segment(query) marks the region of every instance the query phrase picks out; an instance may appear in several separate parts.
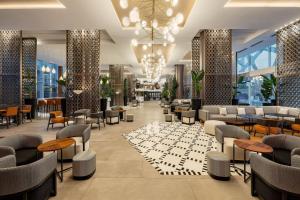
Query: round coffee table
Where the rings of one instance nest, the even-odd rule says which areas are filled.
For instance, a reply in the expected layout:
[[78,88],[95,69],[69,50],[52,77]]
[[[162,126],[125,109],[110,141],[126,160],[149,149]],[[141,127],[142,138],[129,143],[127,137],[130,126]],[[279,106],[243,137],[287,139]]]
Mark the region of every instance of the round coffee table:
[[[251,176],[251,173],[247,172],[246,169],[246,151],[250,151],[258,153],[262,153],[269,154],[273,153],[273,148],[270,146],[260,142],[254,140],[242,139],[236,139],[235,141],[234,139],[233,150],[233,165],[235,164],[235,145],[244,150],[244,169],[242,170],[244,175],[244,182],[247,182]],[[249,177],[246,177],[248,173]],[[234,166],[236,169],[237,167]]]
[[42,144],[41,144],[37,147],[38,151],[43,152],[47,152],[56,151],[60,150],[61,167],[61,171],[58,171],[57,174],[61,181],[62,183],[63,179],[63,172],[67,170],[71,169],[71,167],[69,168],[63,169],[63,149],[64,149],[74,144],[74,156],[76,153],[76,141],[72,138],[65,138],[63,139],[58,139],[49,141]]

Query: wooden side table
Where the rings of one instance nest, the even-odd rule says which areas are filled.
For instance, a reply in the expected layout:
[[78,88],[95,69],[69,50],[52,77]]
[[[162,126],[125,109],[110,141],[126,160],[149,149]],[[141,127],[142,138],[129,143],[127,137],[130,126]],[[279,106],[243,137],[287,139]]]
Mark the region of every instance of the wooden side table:
[[60,165],[61,170],[57,172],[57,174],[62,183],[63,181],[63,172],[68,170],[72,168],[71,167],[64,169],[63,168],[63,149],[64,149],[74,144],[74,155],[76,155],[76,141],[72,138],[65,138],[63,139],[58,139],[49,141],[45,143],[41,144],[37,147],[38,151],[43,152],[52,152],[60,150],[61,167]]
[[[243,170],[241,169],[239,170],[243,171],[244,178],[244,182],[247,182],[251,176],[251,173],[247,172],[246,169],[246,152],[249,151],[258,153],[262,153],[269,154],[273,153],[273,149],[272,147],[261,142],[256,141],[252,140],[244,139],[236,139],[238,140],[234,140],[233,149],[233,167],[238,169],[240,169],[235,166],[235,145],[244,150],[244,166]],[[246,176],[249,175],[248,177]]]

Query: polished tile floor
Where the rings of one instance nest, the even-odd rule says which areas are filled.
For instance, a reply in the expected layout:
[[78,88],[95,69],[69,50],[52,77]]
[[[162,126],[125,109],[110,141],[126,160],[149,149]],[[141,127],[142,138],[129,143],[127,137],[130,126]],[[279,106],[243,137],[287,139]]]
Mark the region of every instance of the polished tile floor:
[[[250,182],[245,184],[242,177],[238,176],[233,176],[230,181],[226,182],[218,181],[214,180],[208,176],[162,176],[127,142],[122,135],[145,125],[156,120],[164,121],[164,116],[157,102],[147,102],[141,107],[132,109],[127,112],[135,115],[135,122],[122,122],[118,125],[108,125],[100,130],[94,128],[92,132],[91,143],[91,147],[97,154],[97,170],[93,177],[85,181],[74,181],[71,176],[71,171],[65,173],[65,179],[63,183],[58,182],[58,192],[57,196],[50,199],[57,200],[93,200],[97,199],[106,200],[175,200],[244,200],[257,199],[250,196]],[[0,136],[15,134],[19,133],[26,134],[41,134],[45,141],[55,138],[55,134],[59,127],[46,131],[47,119],[43,120],[38,120],[16,127],[12,127],[8,130],[2,126],[0,129]]]

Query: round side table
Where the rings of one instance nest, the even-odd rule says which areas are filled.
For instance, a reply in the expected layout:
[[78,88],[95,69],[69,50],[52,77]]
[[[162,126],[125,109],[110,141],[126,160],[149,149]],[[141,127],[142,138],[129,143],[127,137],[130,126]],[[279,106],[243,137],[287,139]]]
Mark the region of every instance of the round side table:
[[[236,139],[238,140],[234,140],[233,149],[233,166],[236,168],[234,164],[235,164],[235,146],[237,146],[242,149],[244,150],[244,166],[243,170],[241,169],[239,170],[243,171],[244,177],[244,182],[247,182],[251,176],[251,173],[247,172],[246,169],[246,151],[250,151],[252,152],[269,154],[273,153],[273,148],[270,146],[260,142],[252,140],[244,139]],[[246,176],[249,175],[248,177]]]
[[69,168],[63,169],[63,149],[64,149],[74,144],[74,150],[75,154],[73,155],[76,155],[76,141],[72,138],[65,138],[63,139],[58,139],[49,141],[42,144],[41,144],[37,147],[38,151],[43,152],[52,152],[60,150],[61,166],[61,170],[57,172],[57,174],[62,183],[63,181],[63,172],[67,170],[71,169],[71,167]]

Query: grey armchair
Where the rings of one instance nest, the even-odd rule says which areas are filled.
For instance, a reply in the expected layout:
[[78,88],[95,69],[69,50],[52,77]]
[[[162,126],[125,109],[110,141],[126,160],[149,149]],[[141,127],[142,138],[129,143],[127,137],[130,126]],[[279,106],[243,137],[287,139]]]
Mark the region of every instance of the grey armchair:
[[[72,125],[64,128],[56,133],[56,138],[58,139],[71,138],[75,139],[76,143],[76,153],[87,150],[89,147],[89,141],[91,134],[91,128],[89,125],[85,125],[79,124],[77,125]],[[73,158],[74,154],[74,147],[73,145],[65,149],[63,149],[63,159],[66,160],[70,160]]]
[[250,162],[252,174],[251,179],[251,194],[254,196],[258,196],[265,200],[293,200],[300,199],[300,168],[289,166],[283,165],[272,161],[268,159],[256,154],[252,154],[250,158]]
[[103,113],[103,111],[95,113],[88,113],[86,121],[86,123],[91,125],[91,129],[93,124],[98,124],[99,131],[100,129],[101,124],[102,122],[105,128],[105,123]]
[[300,138],[295,136],[285,135],[271,135],[263,138],[263,143],[264,143],[273,147],[273,155],[263,154],[263,156],[278,163],[286,165],[291,165],[291,161],[293,156],[295,156],[294,159],[294,163],[296,158],[300,155]]
[[[248,132],[241,128],[236,126],[228,125],[217,125],[215,129],[215,136],[221,147],[220,146],[221,151],[228,155],[231,160],[233,160],[233,144],[235,139],[250,139],[250,136]],[[243,160],[244,158],[244,154],[243,150],[242,150],[237,147],[235,147],[235,160]],[[247,160],[248,158],[248,152],[247,154]]]
[[18,134],[9,136],[0,139],[0,146],[3,146],[10,147],[15,151],[16,163],[17,166],[31,163],[41,158],[42,158],[43,154],[37,150],[37,146],[41,144],[42,144],[42,137],[39,135],[25,135]]
[[0,147],[0,186],[0,200],[25,200],[23,199],[32,200],[44,200],[49,199],[50,196],[55,196],[57,191],[56,184],[56,176],[57,158],[55,153],[52,153],[45,157],[32,163],[20,166],[16,166],[16,159],[14,154],[14,150],[10,147]]
[[195,116],[196,112],[195,110],[191,110],[189,111],[183,111],[181,114],[181,122],[184,124],[189,124],[187,125],[195,124]]
[[106,117],[106,123],[109,124],[118,124],[120,120],[120,116],[119,111],[110,110],[106,110],[106,115],[105,113]]

